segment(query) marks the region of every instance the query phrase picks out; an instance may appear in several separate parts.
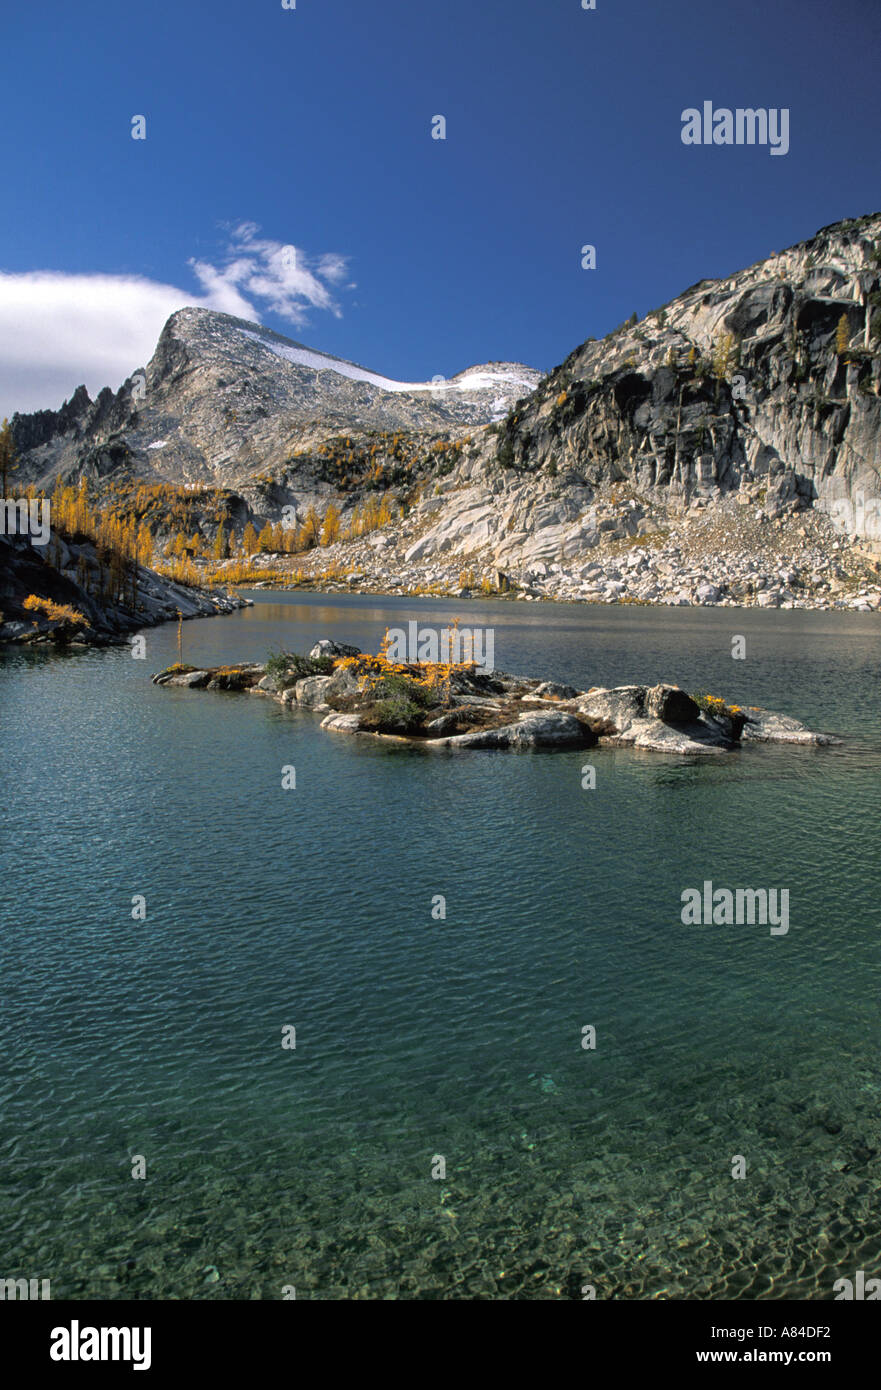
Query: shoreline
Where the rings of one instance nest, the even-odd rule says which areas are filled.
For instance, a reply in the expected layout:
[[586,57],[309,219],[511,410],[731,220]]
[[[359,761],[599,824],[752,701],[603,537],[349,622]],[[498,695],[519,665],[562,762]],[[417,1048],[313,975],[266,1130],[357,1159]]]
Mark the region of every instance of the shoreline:
[[515,588],[504,591],[463,590],[456,588],[384,587],[380,580],[374,584],[325,583],[313,585],[306,582],[293,584],[258,581],[244,584],[231,584],[227,587],[233,592],[288,593],[300,592],[320,595],[367,595],[392,599],[454,599],[465,602],[497,601],[566,604],[574,606],[608,607],[612,606],[663,609],[675,607],[745,611],[756,609],[763,611],[798,611],[864,613],[881,612],[881,589],[871,597],[877,601],[863,605],[841,601],[835,603],[803,600],[784,601],[777,604],[754,602],[738,602],[728,599],[693,601],[677,598],[654,600],[628,596],[618,597],[589,597],[550,592],[535,593]]

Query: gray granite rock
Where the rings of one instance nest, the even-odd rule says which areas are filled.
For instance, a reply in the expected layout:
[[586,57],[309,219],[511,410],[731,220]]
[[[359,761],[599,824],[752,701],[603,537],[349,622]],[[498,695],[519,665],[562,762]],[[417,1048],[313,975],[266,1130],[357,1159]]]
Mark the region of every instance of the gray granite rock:
[[312,660],[331,657],[336,658],[357,656],[361,654],[361,649],[350,644],[340,643],[330,639],[321,639],[310,649],[309,656]]
[[355,733],[361,730],[361,720],[357,714],[349,713],[331,713],[322,720],[321,728],[337,732]]
[[828,746],[840,743],[841,740],[830,734],[812,731],[799,721],[791,717],[756,708],[749,708],[746,712],[747,720],[744,725],[741,737],[744,742],[769,742],[821,746]]
[[445,746],[476,749],[539,748],[568,746],[577,747],[589,747],[596,743],[596,736],[587,723],[578,719],[574,714],[563,711],[535,711],[524,714],[517,722],[496,728],[449,737],[441,740]]
[[295,691],[295,702],[300,706],[317,710],[326,710],[330,708],[326,698],[326,694],[333,681],[333,676],[323,675],[319,675],[304,678],[296,682]]

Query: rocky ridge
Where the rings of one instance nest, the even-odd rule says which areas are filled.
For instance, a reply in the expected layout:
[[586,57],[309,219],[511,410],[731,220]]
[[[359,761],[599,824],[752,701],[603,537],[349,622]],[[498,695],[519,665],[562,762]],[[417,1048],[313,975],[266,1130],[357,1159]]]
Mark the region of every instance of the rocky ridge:
[[[296,558],[297,585],[290,585],[291,557],[257,556],[251,561],[257,587],[313,585],[326,590],[450,595],[465,598],[491,593],[512,598],[600,603],[632,602],[671,605],[836,609],[869,612],[881,609],[881,565],[872,553],[857,549],[838,533],[827,516],[811,509],[776,517],[766,509],[760,491],[742,490],[711,505],[699,499],[684,509],[603,492],[596,494],[588,515],[594,538],[588,547],[562,551],[538,534],[533,557],[502,565],[485,546],[463,554],[451,549],[423,555],[420,530],[438,511],[437,505],[417,506],[407,522],[357,541],[344,541]],[[454,484],[444,493],[451,517],[457,493]]]
[[[538,384],[542,373],[520,364],[494,363],[469,368],[452,378],[423,383],[401,383],[328,354],[318,352],[259,325],[206,309],[186,308],[173,313],[165,325],[150,363],[132,374],[115,394],[105,387],[93,404],[83,386],[60,411],[13,417],[12,428],[26,480],[50,489],[55,478],[103,480],[121,476],[152,482],[217,486],[248,491],[258,477],[276,469],[276,491],[263,497],[251,487],[252,497],[278,512],[283,504],[303,505],[310,484],[324,481],[309,469],[311,447],[336,434],[407,434],[431,439],[503,417],[513,402]],[[330,490],[316,485],[311,492],[318,498]]]

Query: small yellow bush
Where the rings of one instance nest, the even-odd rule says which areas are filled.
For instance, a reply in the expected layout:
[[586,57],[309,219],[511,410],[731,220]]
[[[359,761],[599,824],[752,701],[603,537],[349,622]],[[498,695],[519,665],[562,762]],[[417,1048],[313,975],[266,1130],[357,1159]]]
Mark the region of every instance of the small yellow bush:
[[72,624],[89,627],[90,624],[83,614],[69,605],[60,605],[51,600],[31,594],[25,599],[23,605],[24,609],[31,612],[42,612],[49,620],[59,622],[66,621]]

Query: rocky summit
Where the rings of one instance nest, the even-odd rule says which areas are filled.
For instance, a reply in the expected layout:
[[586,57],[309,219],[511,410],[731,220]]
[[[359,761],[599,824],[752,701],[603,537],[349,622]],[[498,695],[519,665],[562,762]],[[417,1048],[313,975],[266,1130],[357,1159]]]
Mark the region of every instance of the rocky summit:
[[208,309],[184,308],[169,317],[150,363],[132,374],[116,394],[105,388],[93,404],[83,386],[61,410],[14,417],[13,431],[30,479],[44,486],[56,477],[137,478],[145,481],[243,488],[271,470],[291,474],[277,492],[274,506],[323,489],[310,488],[310,447],[341,432],[434,437],[504,417],[512,403],[539,384],[541,372],[518,364],[498,363],[472,367],[452,378],[406,384],[302,345],[256,324]]
[[[141,478],[206,489],[213,502],[193,502],[206,545],[215,531],[218,497],[233,546],[230,568],[247,561],[249,582],[318,584],[404,592],[494,592],[583,601],[879,609],[881,594],[881,213],[835,223],[807,240],[720,280],[703,280],[640,320],[634,315],[602,340],[588,339],[549,375],[506,362],[471,369],[445,382],[398,383],[229,316],[189,308],[171,316],[149,366],[92,404],[82,388],[60,411],[14,417],[13,431],[25,479],[40,486],[87,477],[100,494]],[[298,553],[242,552],[246,525],[298,527],[310,509],[323,515],[331,505],[340,515],[340,529]],[[382,523],[368,534],[346,524],[379,491],[386,503]]]

